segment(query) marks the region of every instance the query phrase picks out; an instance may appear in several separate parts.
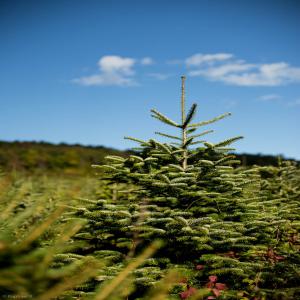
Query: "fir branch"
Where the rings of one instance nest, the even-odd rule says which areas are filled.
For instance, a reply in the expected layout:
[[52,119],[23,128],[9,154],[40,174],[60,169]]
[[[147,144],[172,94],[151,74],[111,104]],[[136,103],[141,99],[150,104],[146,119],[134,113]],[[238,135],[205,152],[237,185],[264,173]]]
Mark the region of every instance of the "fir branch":
[[184,150],[182,149],[177,149],[179,150],[172,151],[173,156],[175,154],[184,152]]
[[108,155],[110,156],[106,156],[105,159],[114,161],[123,162],[126,160],[122,157],[118,156]]
[[161,174],[160,176],[166,183],[170,183],[170,179],[164,174]]
[[135,138],[131,137],[126,137],[128,136],[124,137],[124,139],[125,139],[137,142],[141,144],[148,145],[149,145],[149,143],[145,141]]
[[193,118],[195,114],[197,106],[198,105],[194,103],[190,109],[187,115],[183,124],[182,123],[182,128],[186,128]]
[[184,172],[184,170],[180,165],[170,164],[169,163],[169,167],[172,168],[173,168],[180,171]]
[[219,147],[215,150],[219,152],[225,152],[234,151],[237,149],[233,148],[221,147]]
[[215,165],[218,165],[223,163],[227,161],[235,158],[237,156],[233,155],[229,155],[227,156],[226,156],[222,158],[215,162]]
[[187,130],[187,134],[189,134],[194,132],[198,129],[196,128],[190,128],[188,129]]
[[171,154],[171,150],[167,144],[163,144],[159,142],[157,142],[157,145],[163,150],[169,154]]
[[196,141],[189,144],[191,145],[202,144],[206,141],[202,140],[199,140],[201,141]]
[[210,149],[214,148],[214,144],[207,142],[202,143],[208,148]]
[[186,140],[185,142],[182,146],[182,148],[185,149],[189,146],[188,145],[192,144],[193,138],[191,137],[187,139]]
[[153,157],[149,157],[144,160],[146,162],[158,161],[158,158]]
[[203,121],[198,123],[188,125],[188,127],[196,128],[202,126],[210,124],[222,119],[226,117],[231,115],[231,113],[226,113],[224,114],[223,114],[219,116],[207,121]]
[[179,127],[181,126],[174,121],[170,119],[164,115],[154,109],[151,110],[151,111],[153,114],[151,116],[161,121],[162,121],[162,122],[175,127]]
[[214,130],[209,130],[205,131],[201,133],[190,136],[190,137],[194,138],[203,136],[210,133],[214,132]]
[[213,162],[209,160],[205,160],[201,159],[203,160],[198,160],[198,162],[200,165],[209,166],[214,166],[214,162]]
[[236,136],[238,137],[234,137],[226,140],[219,143],[215,144],[215,147],[222,147],[227,146],[234,142],[238,140],[243,139],[243,136]]
[[186,187],[189,186],[185,183],[170,183],[169,185],[173,187]]
[[129,156],[131,160],[132,159],[135,160],[139,162],[143,162],[144,161],[143,158],[135,155],[131,155]]
[[181,138],[171,135],[160,132],[156,132],[154,133],[168,138],[179,140],[181,140]]

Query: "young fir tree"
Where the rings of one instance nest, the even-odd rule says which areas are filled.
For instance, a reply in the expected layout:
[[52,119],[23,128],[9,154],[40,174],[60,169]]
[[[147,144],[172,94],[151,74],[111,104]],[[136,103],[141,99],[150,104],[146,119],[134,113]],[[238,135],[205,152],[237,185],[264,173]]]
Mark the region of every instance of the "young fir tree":
[[[102,270],[96,280],[105,281],[115,275],[135,252],[139,252],[153,240],[159,238],[164,241],[164,247],[156,253],[155,257],[146,261],[143,266],[133,272],[136,277],[137,293],[132,298],[139,296],[145,287],[153,285],[163,276],[167,268],[174,267],[180,269],[190,284],[201,286],[200,282],[206,282],[209,275],[217,275],[230,286],[235,285],[237,289],[243,287],[242,280],[255,275],[260,265],[238,258],[251,249],[255,237],[251,234],[247,235],[247,229],[242,217],[249,208],[249,199],[255,199],[254,194],[258,191],[256,170],[239,170],[233,167],[239,163],[230,152],[234,149],[229,146],[242,137],[238,136],[215,144],[199,139],[213,130],[196,131],[204,126],[222,119],[230,114],[225,114],[208,121],[193,123],[197,105],[193,104],[188,113],[185,112],[185,78],[182,76],[181,111],[181,122],[175,122],[156,110],[152,110],[152,116],[162,122],[179,130],[180,134],[176,136],[167,133],[157,132],[157,134],[173,141],[165,143],[152,139],[145,141],[133,138],[127,138],[139,143],[139,147],[135,148],[136,154],[126,158],[115,156],[107,156],[108,164],[99,168],[106,170],[106,179],[113,184],[127,184],[135,195],[130,201],[125,197],[116,202],[111,199],[101,199],[94,201],[89,201],[88,205],[75,212],[75,217],[88,219],[88,224],[82,232],[76,235],[78,239],[85,240],[86,246],[80,253],[91,253],[112,263]],[[240,253],[235,257],[228,257],[229,253]],[[173,293],[178,293],[179,289],[174,289]],[[200,267],[194,268],[197,263]]]

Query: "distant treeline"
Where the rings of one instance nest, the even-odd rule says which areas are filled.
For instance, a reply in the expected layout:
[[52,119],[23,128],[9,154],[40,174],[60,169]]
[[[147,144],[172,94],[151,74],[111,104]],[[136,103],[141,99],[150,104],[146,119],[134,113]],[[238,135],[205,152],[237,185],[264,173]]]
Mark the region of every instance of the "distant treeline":
[[100,146],[83,146],[78,144],[70,145],[62,143],[60,144],[54,144],[43,142],[6,142],[0,141],[0,167],[4,172],[16,170],[17,171],[40,172],[53,172],[69,174],[93,174],[91,167],[92,164],[103,164],[105,156],[110,155],[128,156],[128,152]]
[[[0,141],[0,168],[4,171],[10,172],[14,170],[18,171],[39,172],[54,172],[68,174],[93,174],[91,167],[92,164],[102,164],[106,155],[118,155],[125,156],[129,155],[130,151],[122,151],[102,146],[85,146],[77,144],[72,145],[64,144],[54,144],[43,142],[8,142]],[[241,161],[243,166],[260,165],[277,165],[278,160],[277,156],[257,154],[235,154]]]
[[293,160],[295,159],[285,158],[281,156],[268,155],[258,154],[250,154],[244,153],[240,154],[234,153],[239,160],[241,160],[241,164],[245,166],[251,166],[256,165],[265,166],[270,165],[277,166],[278,164],[279,159],[284,160]]

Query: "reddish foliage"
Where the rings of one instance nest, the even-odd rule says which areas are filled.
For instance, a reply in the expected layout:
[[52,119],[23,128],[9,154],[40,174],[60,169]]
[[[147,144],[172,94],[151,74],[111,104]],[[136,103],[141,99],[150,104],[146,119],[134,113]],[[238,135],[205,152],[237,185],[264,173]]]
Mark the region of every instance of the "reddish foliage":
[[218,290],[225,290],[227,288],[226,284],[220,283],[216,283],[215,286]]
[[208,284],[207,282],[205,286],[208,288],[213,288],[215,284],[213,282],[209,281]]
[[214,283],[217,282],[218,277],[214,275],[210,276],[209,277],[209,281]]
[[215,289],[212,289],[213,294],[217,297],[220,296],[221,293],[220,290],[216,289],[218,288],[213,288]]
[[277,261],[283,260],[286,259],[282,256],[276,255],[275,258]]
[[201,264],[197,265],[196,265],[195,269],[196,267],[196,270],[200,270],[204,269],[204,265],[199,265]]
[[227,288],[226,284],[220,283],[216,281],[218,280],[217,276],[213,275],[211,276],[209,276],[209,281],[205,286],[210,289],[211,289],[211,291],[214,295],[215,296],[210,296],[206,299],[217,299],[214,297],[219,297],[221,293],[221,291],[227,289]]
[[271,263],[275,263],[277,262],[285,259],[285,257],[281,256],[276,254],[274,250],[271,248],[270,247],[267,251],[266,255],[265,255],[269,261],[273,262]]
[[180,298],[182,299],[186,299],[193,295],[197,292],[197,289],[193,288],[194,287],[187,286],[187,290],[183,292],[180,293]]

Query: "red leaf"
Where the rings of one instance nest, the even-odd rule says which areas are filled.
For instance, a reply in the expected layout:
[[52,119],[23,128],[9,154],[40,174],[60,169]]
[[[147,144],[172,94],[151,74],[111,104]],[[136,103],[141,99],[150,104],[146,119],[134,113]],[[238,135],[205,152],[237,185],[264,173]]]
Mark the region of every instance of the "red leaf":
[[205,299],[209,300],[213,300],[216,299],[214,296],[210,296]]
[[216,289],[212,289],[213,294],[217,297],[219,297],[221,293],[220,290]]
[[180,299],[187,299],[189,296],[187,291],[183,291],[185,292],[182,292],[178,295],[180,295]]
[[204,269],[204,265],[196,265],[196,270],[200,270]]
[[284,257],[282,256],[276,255],[275,258],[276,260],[281,261],[279,260],[284,260]]
[[197,289],[193,288],[194,287],[190,287],[185,291],[180,293],[180,298],[182,299],[186,299],[188,298],[197,292]]
[[217,280],[218,279],[217,276],[213,275],[211,276],[209,276],[209,278],[210,282],[211,282],[215,283]]
[[209,281],[208,284],[207,282],[205,286],[208,288],[213,288],[215,284],[213,283],[215,282]]
[[216,289],[221,290],[225,290],[227,288],[226,284],[220,283],[216,283],[215,285]]

